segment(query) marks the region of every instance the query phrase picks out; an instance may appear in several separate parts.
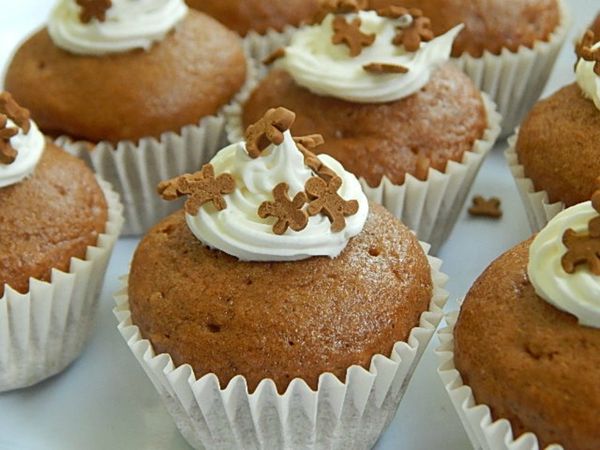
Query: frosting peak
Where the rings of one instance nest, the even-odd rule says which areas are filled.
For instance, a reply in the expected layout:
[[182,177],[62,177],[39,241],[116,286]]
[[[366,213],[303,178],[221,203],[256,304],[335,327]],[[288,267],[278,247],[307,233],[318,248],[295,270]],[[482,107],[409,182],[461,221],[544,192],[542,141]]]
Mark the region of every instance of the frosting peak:
[[600,42],[594,44],[595,40],[595,34],[589,29],[577,46],[577,54],[579,59],[576,65],[576,80],[582,91],[585,96],[594,102],[595,106],[600,110]]
[[328,14],[320,24],[305,27],[297,32],[277,65],[288,72],[298,84],[319,95],[333,96],[344,100],[361,103],[390,102],[412,95],[428,83],[432,72],[449,58],[454,39],[461,30],[462,24],[435,39],[428,27],[429,20],[421,15],[419,10],[408,10],[403,14],[403,7],[380,11],[361,11],[343,16]]
[[[530,247],[528,270],[529,278],[538,295],[559,309],[572,314],[578,318],[580,324],[588,327],[600,328],[600,275],[594,274],[592,267],[575,267],[577,263],[581,262],[581,255],[573,254],[572,240],[585,235],[590,228],[590,224],[598,221],[599,215],[592,202],[585,202],[564,210],[553,219],[536,237]],[[600,245],[600,234],[595,238]]]
[[193,182],[198,188],[195,195],[191,195],[186,204],[186,221],[193,234],[203,243],[245,261],[289,261],[305,259],[314,256],[336,257],[342,252],[350,239],[362,231],[368,215],[368,202],[356,177],[345,170],[338,161],[327,155],[314,155],[308,147],[320,144],[323,140],[317,135],[294,139],[287,129],[290,125],[288,111],[280,109],[270,111],[247,131],[247,142],[239,142],[222,149],[198,175],[188,175],[160,184],[159,191],[165,199],[172,199],[180,195],[190,195],[194,189]]
[[48,31],[55,45],[75,54],[96,55],[129,51],[135,49],[150,49],[154,42],[161,41],[187,14],[188,9],[183,0],[111,0],[97,0],[95,4],[96,8],[91,8],[87,3],[83,8],[80,1],[70,0],[59,0],[51,14],[48,25]]

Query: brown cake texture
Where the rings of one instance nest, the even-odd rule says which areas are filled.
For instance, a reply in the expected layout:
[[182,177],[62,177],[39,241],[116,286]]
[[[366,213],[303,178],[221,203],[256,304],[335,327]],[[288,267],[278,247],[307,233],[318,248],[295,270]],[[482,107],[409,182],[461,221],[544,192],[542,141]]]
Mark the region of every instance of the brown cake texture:
[[370,186],[379,186],[383,176],[387,176],[394,184],[402,184],[407,173],[418,175],[418,160],[429,157],[431,167],[444,172],[449,161],[462,161],[464,152],[471,150],[476,140],[482,137],[487,126],[487,118],[481,94],[470,79],[449,63],[434,72],[428,84],[417,93],[403,99],[389,103],[363,104],[349,102],[331,97],[319,96],[296,84],[287,72],[274,69],[258,86],[243,107],[243,122],[244,128],[255,122],[271,107],[283,106],[295,112],[297,117],[292,129],[295,136],[314,133],[316,129],[324,136],[326,145],[318,147],[314,151],[328,153],[342,163],[346,170],[366,179]]
[[185,0],[188,5],[215,18],[229,28],[244,36],[251,30],[263,34],[270,29],[280,31],[287,25],[297,26],[304,22],[312,19],[319,9],[319,0]]
[[393,4],[399,6],[420,8],[431,20],[434,33],[439,36],[462,22],[466,27],[455,40],[452,55],[456,57],[466,53],[479,58],[486,50],[494,54],[499,54],[505,48],[514,52],[521,46],[532,48],[536,41],[547,41],[561,22],[561,14],[557,0],[395,0],[370,0],[372,8],[376,9]]
[[589,200],[594,190],[594,183],[600,172],[600,112],[591,100],[585,98],[577,84],[572,84],[563,88],[548,98],[538,102],[530,112],[520,129],[516,148],[519,161],[524,167],[525,175],[532,180],[536,190],[547,191],[551,202],[561,201],[569,206]]
[[201,118],[214,114],[234,96],[245,81],[246,69],[245,59],[239,37],[208,16],[191,10],[183,21],[162,41],[154,44],[149,51],[141,50],[97,56],[75,55],[55,46],[46,29],[37,32],[20,47],[7,70],[5,86],[19,103],[28,108],[42,130],[51,135],[65,134],[75,138],[96,142],[106,140],[113,142],[159,136],[166,131],[179,132],[183,126],[198,123]]
[[175,213],[156,225],[142,241],[135,253],[129,278],[129,299],[133,323],[139,327],[143,336],[151,341],[156,352],[170,354],[176,365],[191,364],[198,378],[208,373],[216,373],[223,388],[236,375],[244,375],[252,392],[265,377],[274,380],[281,393],[294,378],[302,378],[313,389],[317,387],[319,375],[329,371],[344,381],[347,368],[355,364],[368,368],[375,353],[389,356],[395,342],[406,341],[412,328],[418,325],[421,314],[428,309],[432,294],[432,282],[428,260],[413,234],[380,205],[371,204],[369,217],[362,233],[351,239],[338,258],[317,257],[291,262],[243,262],[225,253],[205,247],[188,229],[183,212]]
[[22,293],[27,293],[29,289],[29,277],[49,282],[52,268],[69,272],[71,257],[85,259],[87,246],[96,246],[99,234],[104,232],[108,216],[106,199],[94,175],[83,162],[48,142],[40,160],[32,176],[14,185],[0,188],[0,203],[2,210],[0,217],[0,298],[3,294],[5,284]]
[[527,275],[528,252],[530,241],[526,241],[503,255],[484,272],[469,292],[464,303],[454,332],[455,340],[454,359],[464,383],[472,388],[477,403],[488,404],[495,419],[505,418],[510,421],[516,437],[526,432],[534,432],[540,441],[540,449],[555,442],[570,450],[596,450],[600,448],[600,430],[597,413],[600,407],[600,330],[579,325],[575,317],[559,310],[536,295]]

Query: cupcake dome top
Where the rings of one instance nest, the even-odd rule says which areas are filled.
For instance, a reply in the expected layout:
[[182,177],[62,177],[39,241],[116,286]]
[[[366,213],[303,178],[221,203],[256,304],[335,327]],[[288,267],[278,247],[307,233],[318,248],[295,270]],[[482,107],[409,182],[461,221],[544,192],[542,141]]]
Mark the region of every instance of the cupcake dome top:
[[481,57],[485,51],[495,54],[500,54],[502,50],[517,51],[521,46],[532,47],[536,41],[546,41],[561,22],[561,13],[557,0],[416,0],[370,0],[370,7],[380,8],[391,4],[422,9],[425,15],[431,18],[433,29],[436,35],[441,35],[462,22],[466,27],[457,38],[454,44],[452,55],[457,56],[467,53],[475,57]]

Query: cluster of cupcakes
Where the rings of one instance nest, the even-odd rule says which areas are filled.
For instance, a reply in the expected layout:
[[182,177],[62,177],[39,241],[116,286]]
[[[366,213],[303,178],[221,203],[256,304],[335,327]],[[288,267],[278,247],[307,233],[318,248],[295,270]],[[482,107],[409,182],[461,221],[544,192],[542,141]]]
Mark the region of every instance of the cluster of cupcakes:
[[[441,376],[474,444],[493,449],[562,445],[566,449],[600,448],[597,420],[600,335],[600,135],[600,47],[592,28],[577,45],[576,83],[534,106],[566,35],[568,18],[561,0],[480,1],[434,0],[316,0],[308,1],[58,0],[46,27],[32,36],[14,53],[0,98],[0,225],[0,391],[29,386],[61,371],[80,354],[88,335],[108,259],[124,222],[126,234],[142,235],[121,291],[116,295],[118,328],[185,438],[195,448],[371,448],[392,419],[421,356],[442,319],[447,296],[440,261],[432,256],[448,238],[484,159],[500,135],[511,131],[532,108],[506,153],[534,230],[541,233],[500,257],[479,278],[443,333]],[[478,212],[499,214],[498,204],[480,199]]]

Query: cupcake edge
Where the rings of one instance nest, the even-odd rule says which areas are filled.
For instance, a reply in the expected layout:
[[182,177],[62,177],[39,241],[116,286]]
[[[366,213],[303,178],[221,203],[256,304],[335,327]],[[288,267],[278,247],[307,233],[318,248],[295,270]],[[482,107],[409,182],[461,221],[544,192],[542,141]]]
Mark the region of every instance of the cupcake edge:
[[[264,379],[253,394],[249,394],[244,376],[237,376],[221,389],[216,374],[208,374],[197,380],[189,364],[176,367],[168,354],[156,355],[151,343],[142,337],[138,327],[132,324],[127,293],[127,277],[123,277],[124,288],[115,295],[116,306],[114,312],[119,323],[118,328],[133,353],[154,385],[179,430],[189,443],[196,448],[228,447],[247,447],[282,448],[293,443],[345,444],[355,448],[370,448],[392,420],[414,370],[443,316],[442,310],[449,295],[443,288],[448,277],[440,272],[441,260],[428,256],[434,289],[428,311],[423,312],[418,326],[412,329],[407,342],[396,342],[390,356],[373,355],[369,371],[357,365],[348,368],[345,383],[330,373],[320,374],[317,391],[312,391],[302,379],[294,379],[283,394],[279,394],[273,380]],[[428,244],[420,243],[427,254]]]
[[[447,326],[437,332],[441,343],[435,352],[439,360],[438,373],[441,379],[453,405],[474,448],[480,448],[488,450],[539,450],[539,443],[535,434],[531,432],[526,433],[515,439],[511,424],[507,419],[503,418],[497,420],[493,419],[489,405],[477,403],[471,388],[463,383],[462,378],[454,363],[454,328],[458,319],[459,312],[455,311],[445,316]],[[545,450],[565,450],[561,445],[555,444],[545,447]]]
[[164,132],[159,139],[152,137],[142,138],[137,143],[130,140],[121,141],[115,144],[105,141],[100,142],[95,145],[87,141],[75,141],[65,135],[55,138],[55,144],[81,159],[100,176],[112,185],[121,197],[124,207],[125,222],[123,235],[141,235],[162,218],[182,207],[182,202],[166,202],[154,194],[159,181],[172,178],[183,173],[197,171],[214,156],[217,151],[227,144],[225,129],[225,109],[235,103],[246,87],[254,82],[256,68],[246,53],[246,79],[244,84],[228,104],[222,106],[216,114],[204,117],[196,124],[187,125],[177,132],[173,131]]
[[118,196],[109,183],[96,176],[108,204],[108,216],[104,232],[99,234],[96,246],[88,246],[85,259],[71,258],[69,273],[52,268],[50,283],[30,277],[28,294],[21,294],[6,284],[4,294],[0,299],[0,392],[31,386],[62,371],[80,355],[89,337],[100,292],[110,257],[123,225],[123,207]]
[[546,226],[552,218],[565,209],[565,204],[561,202],[550,203],[548,192],[544,190],[536,190],[532,180],[524,175],[524,168],[519,162],[516,147],[519,130],[517,129],[514,135],[508,139],[508,147],[504,153],[510,170],[512,174],[528,218],[532,232],[536,233]]

